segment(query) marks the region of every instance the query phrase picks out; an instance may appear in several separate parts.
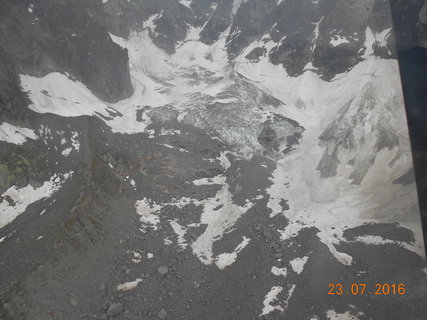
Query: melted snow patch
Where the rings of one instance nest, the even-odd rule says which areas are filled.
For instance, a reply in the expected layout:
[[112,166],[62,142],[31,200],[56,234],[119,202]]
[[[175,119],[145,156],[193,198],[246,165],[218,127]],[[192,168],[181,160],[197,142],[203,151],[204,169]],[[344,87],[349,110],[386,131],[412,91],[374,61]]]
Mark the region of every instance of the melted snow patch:
[[288,292],[288,294],[286,300],[282,302],[279,301],[277,305],[272,305],[272,303],[278,300],[278,295],[283,292],[283,288],[279,286],[275,286],[271,288],[271,289],[267,294],[263,302],[264,306],[264,307],[261,314],[259,315],[262,316],[267,315],[274,311],[283,311],[287,308],[289,301],[292,296],[296,286],[292,285]]
[[73,150],[73,148],[69,147],[65,149],[60,153],[64,156],[69,156]]
[[175,220],[169,222],[173,230],[177,236],[177,241],[178,245],[181,249],[185,249],[188,245],[186,239],[185,241],[185,236],[187,231],[186,228],[181,225]]
[[392,29],[390,28],[385,29],[381,32],[380,33],[376,33],[369,27],[367,27],[365,33],[365,44],[366,50],[364,56],[366,58],[370,56],[374,55],[374,45],[378,45],[382,47],[384,47],[388,49],[389,54],[391,54],[390,50],[387,47],[387,42],[389,37],[390,37]]
[[[40,188],[34,188],[31,184],[19,189],[14,185],[2,194],[3,201],[0,204],[0,228],[1,228],[10,223],[20,215],[25,212],[26,208],[31,204],[42,199],[50,197],[55,192],[59,190],[61,186],[68,178],[72,176],[72,172],[62,175],[55,174],[50,180],[45,182]],[[11,203],[9,203],[7,199],[9,199]]]
[[271,304],[277,300],[277,296],[283,291],[283,288],[279,286],[273,286],[267,294],[263,302],[264,306],[261,314],[259,315],[262,316],[267,315],[276,310],[279,311],[283,311],[283,308],[279,305],[274,306]]
[[275,266],[273,266],[271,270],[271,273],[275,275],[276,276],[282,276],[286,277],[287,275],[287,268],[283,267],[284,268],[279,268]]
[[392,244],[397,242],[392,240],[382,238],[381,236],[367,235],[365,236],[360,236],[355,239],[355,241],[360,242],[367,244],[375,245]]
[[337,35],[331,39],[330,44],[334,47],[338,46],[342,44],[349,43],[348,39],[346,37]]
[[131,260],[132,262],[137,264],[141,262],[142,261],[142,257],[141,253],[134,251],[128,251],[132,256]]
[[197,186],[208,185],[222,184],[225,180],[225,177],[221,175],[216,176],[211,178],[203,178],[196,180],[193,181],[193,184]]
[[37,140],[37,137],[33,130],[26,128],[14,126],[8,123],[3,123],[1,124],[0,125],[0,141],[3,141],[14,144],[21,145],[27,141],[27,139]]
[[[162,204],[162,206],[170,205],[175,206],[181,209],[185,206],[191,203],[197,206],[203,206],[200,222],[185,226],[180,225],[176,220],[169,221],[171,226],[178,237],[178,244],[182,249],[187,247],[187,243],[185,240],[185,235],[187,231],[187,227],[196,226],[203,224],[207,225],[205,232],[196,239],[191,245],[194,254],[205,264],[210,264],[216,261],[212,251],[213,243],[221,239],[228,229],[233,227],[240,217],[254,205],[248,200],[244,206],[239,206],[233,203],[231,194],[228,183],[225,182],[225,178],[221,175],[210,180],[200,179],[195,181],[197,185],[209,184],[212,182],[218,182],[223,186],[214,197],[201,200],[187,198],[183,198]],[[225,153],[221,153],[219,160],[225,172],[231,165]],[[219,264],[224,266],[233,259],[235,253],[231,253],[229,257],[227,254],[220,257]],[[246,244],[247,239],[235,250],[239,251],[242,250]],[[156,213],[160,211],[161,206],[156,206],[151,210]],[[158,217],[154,215],[151,219],[155,222]]]
[[161,128],[161,130],[159,134],[158,135],[158,136],[173,135],[180,135],[182,134],[181,130],[177,129],[169,129]]
[[145,198],[141,200],[136,202],[135,206],[136,208],[137,214],[141,216],[140,220],[143,224],[142,231],[146,231],[146,227],[147,228],[151,226],[154,230],[157,230],[160,222],[160,218],[157,214],[161,211],[161,206],[155,203],[151,203]]
[[326,314],[328,320],[356,320],[360,319],[353,315],[348,311],[344,313],[338,313],[334,310],[328,310]]
[[116,288],[117,291],[127,291],[133,289],[137,287],[139,283],[143,281],[143,280],[139,278],[135,280],[130,282],[126,282],[122,284],[117,285]]
[[290,264],[292,268],[292,270],[298,274],[300,275],[304,268],[304,266],[308,260],[308,258],[310,257],[306,256],[301,258],[296,258],[290,261]]
[[243,241],[238,245],[232,253],[224,253],[217,256],[215,262],[218,268],[222,270],[231,265],[236,261],[238,253],[239,253],[249,244],[251,239],[244,237],[243,236]]
[[80,141],[78,139],[78,132],[72,132],[71,141],[72,147],[73,147],[75,151],[79,151],[80,149]]
[[222,167],[226,170],[231,167],[231,163],[228,158],[227,156],[227,152],[221,152],[219,159]]
[[228,183],[224,183],[222,187],[217,193],[216,196],[199,202],[204,207],[200,223],[208,225],[205,231],[191,246],[193,251],[203,263],[208,264],[213,263],[212,250],[213,243],[221,239],[225,232],[235,224],[244,213],[251,208],[253,204],[251,202],[247,202],[244,207],[233,204],[232,197],[232,193],[230,192]]
[[181,5],[182,3],[182,5],[187,7],[191,9],[191,6],[192,0],[178,0]]

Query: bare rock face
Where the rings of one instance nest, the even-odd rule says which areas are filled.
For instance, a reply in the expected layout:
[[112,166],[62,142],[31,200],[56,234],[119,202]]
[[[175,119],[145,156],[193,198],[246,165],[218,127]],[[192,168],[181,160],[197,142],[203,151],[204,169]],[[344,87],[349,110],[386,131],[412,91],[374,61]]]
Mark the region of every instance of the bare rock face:
[[20,89],[20,83],[16,64],[13,58],[0,46],[0,93],[1,91],[0,100],[0,121],[11,120],[23,121],[28,118],[28,114],[24,111],[28,102],[24,94]]
[[123,305],[120,303],[115,303],[111,304],[107,311],[107,315],[110,317],[114,318],[118,316],[123,310]]
[[419,11],[418,15],[420,23],[424,24],[425,26],[427,23],[427,4],[424,4]]
[[15,63],[19,73],[42,76],[52,72],[66,72],[83,83],[101,99],[112,102],[120,100],[130,96],[133,92],[129,72],[127,52],[111,41],[103,22],[103,18],[100,9],[100,3],[75,0],[73,1],[44,1],[33,4],[29,2],[3,1],[0,5],[0,14],[2,21],[2,27],[0,34],[3,49]]
[[416,47],[416,46],[427,47],[427,26],[426,22],[427,18],[427,9],[425,1],[421,0],[405,1],[391,0],[390,5],[392,12],[394,31],[396,35],[396,42],[398,50],[407,50]]
[[[338,73],[344,72],[360,62],[365,51],[364,43],[370,32],[378,32],[391,27],[391,21],[389,15],[378,9],[387,6],[387,1],[380,0],[363,2],[357,1],[313,1],[309,0],[299,1],[295,0],[281,1],[278,5],[275,0],[267,1],[250,0],[243,3],[238,11],[231,27],[231,33],[229,37],[228,53],[232,58],[238,56],[253,40],[261,40],[261,48],[265,47],[262,42],[274,41],[267,53],[273,64],[282,65],[292,77],[301,74],[308,63],[312,64],[324,78],[329,79]],[[378,55],[384,57],[392,57],[392,37],[388,37],[387,43],[382,45],[390,48],[385,50],[379,49]],[[254,48],[261,54],[260,48]]]
[[157,269],[158,274],[162,276],[164,276],[168,274],[169,270],[167,266],[159,266]]
[[167,319],[168,315],[167,311],[163,309],[162,309],[158,312],[157,317],[160,319]]

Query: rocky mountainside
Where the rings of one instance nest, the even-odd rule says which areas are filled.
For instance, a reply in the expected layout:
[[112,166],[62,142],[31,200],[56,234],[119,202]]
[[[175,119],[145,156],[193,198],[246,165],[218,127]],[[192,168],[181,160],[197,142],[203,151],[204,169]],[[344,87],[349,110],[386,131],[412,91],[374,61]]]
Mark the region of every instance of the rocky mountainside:
[[[1,0],[0,9],[0,319],[352,319],[423,319],[427,311],[425,303],[427,278],[423,238],[396,50],[426,45],[425,1],[345,0],[27,0]],[[367,285],[364,293],[355,292],[354,283]]]

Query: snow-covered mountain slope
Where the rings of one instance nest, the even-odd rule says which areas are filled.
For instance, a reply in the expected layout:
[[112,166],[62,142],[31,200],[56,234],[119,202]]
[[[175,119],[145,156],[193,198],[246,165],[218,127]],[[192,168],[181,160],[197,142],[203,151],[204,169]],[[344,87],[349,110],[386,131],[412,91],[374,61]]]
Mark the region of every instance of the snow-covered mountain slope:
[[[250,156],[263,153],[267,146],[262,146],[261,133],[267,129],[276,141],[269,141],[275,151],[283,152],[289,149],[289,143],[283,143],[290,137],[303,136],[298,148],[281,160],[285,168],[277,172],[279,183],[284,183],[286,172],[296,172],[295,176],[286,178],[302,184],[294,188],[298,194],[301,187],[310,189],[309,197],[316,202],[341,202],[345,197],[338,196],[348,189],[351,202],[364,203],[360,210],[351,205],[351,210],[361,216],[360,224],[370,216],[364,212],[371,210],[362,194],[354,191],[358,189],[379,191],[378,197],[372,200],[374,208],[384,201],[383,211],[389,213],[391,207],[396,213],[389,216],[392,221],[398,215],[407,217],[405,210],[400,209],[402,202],[390,203],[400,188],[392,182],[411,169],[411,157],[403,104],[397,61],[375,56],[373,49],[378,38],[385,38],[380,34],[375,34],[367,27],[364,60],[349,71],[338,75],[330,81],[325,81],[312,69],[308,68],[301,76],[292,77],[280,66],[273,65],[267,56],[256,62],[248,61],[246,52],[229,62],[226,52],[228,28],[214,45],[207,45],[193,39],[185,40],[171,56],[153,44],[146,30],[132,33],[127,40],[113,36],[113,40],[129,52],[131,73],[135,94],[130,98],[114,104],[107,104],[93,95],[84,85],[62,74],[52,73],[42,79],[21,75],[21,84],[31,101],[30,108],[36,112],[57,114],[63,116],[98,115],[116,132],[128,133],[145,132],[153,120],[164,122],[176,120],[213,133],[241,156]],[[303,206],[293,210],[302,212],[310,201],[297,196]],[[406,193],[416,203],[414,184]],[[286,198],[284,190],[280,190],[276,202]],[[384,198],[383,190],[388,183],[392,188]],[[348,208],[343,204],[332,204],[332,211],[334,206]],[[388,219],[382,213],[379,219]],[[343,221],[351,218],[346,214]],[[333,217],[325,217],[327,222]],[[414,225],[420,225],[416,219]]]
[[[0,239],[5,258],[2,274],[21,280],[2,294],[7,302],[0,315],[29,319],[31,314],[44,315],[46,305],[55,300],[52,313],[62,319],[85,319],[86,315],[135,318],[142,312],[149,318],[222,319],[276,318],[305,319],[381,319],[378,313],[387,310],[386,319],[415,318],[427,310],[421,303],[415,307],[407,301],[423,302],[426,277],[424,248],[408,134],[389,7],[383,0],[349,1],[248,0],[244,1],[134,1],[110,0],[88,6],[89,19],[104,36],[98,45],[83,43],[79,51],[102,57],[101,61],[129,61],[129,67],[112,66],[86,77],[74,61],[39,73],[22,69],[22,60],[16,60],[19,83],[29,105],[20,121],[9,112],[0,126],[0,178],[1,186]],[[370,295],[355,297],[349,294],[330,299],[328,284],[344,282],[349,289],[352,282],[365,283],[373,290],[376,283],[404,283],[412,296],[397,306],[394,300],[383,300],[375,306],[369,303]],[[49,254],[33,258],[34,244],[43,243]],[[23,238],[22,251],[30,255],[26,262],[13,251]],[[28,14],[42,14],[38,4],[28,4]],[[67,287],[66,293],[58,293],[57,284]],[[45,267],[33,270],[32,263]],[[45,284],[44,276],[55,280]],[[83,274],[76,284],[75,274]]]

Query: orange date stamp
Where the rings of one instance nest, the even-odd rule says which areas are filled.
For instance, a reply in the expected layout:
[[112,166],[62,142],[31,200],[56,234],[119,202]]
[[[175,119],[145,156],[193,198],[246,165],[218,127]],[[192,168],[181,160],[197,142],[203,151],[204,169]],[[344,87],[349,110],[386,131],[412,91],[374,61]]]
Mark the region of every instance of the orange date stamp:
[[401,283],[377,283],[373,285],[369,285],[365,283],[353,283],[347,286],[340,283],[331,283],[327,286],[329,287],[328,295],[381,295],[385,296],[392,295],[405,295],[407,292],[405,284]]

